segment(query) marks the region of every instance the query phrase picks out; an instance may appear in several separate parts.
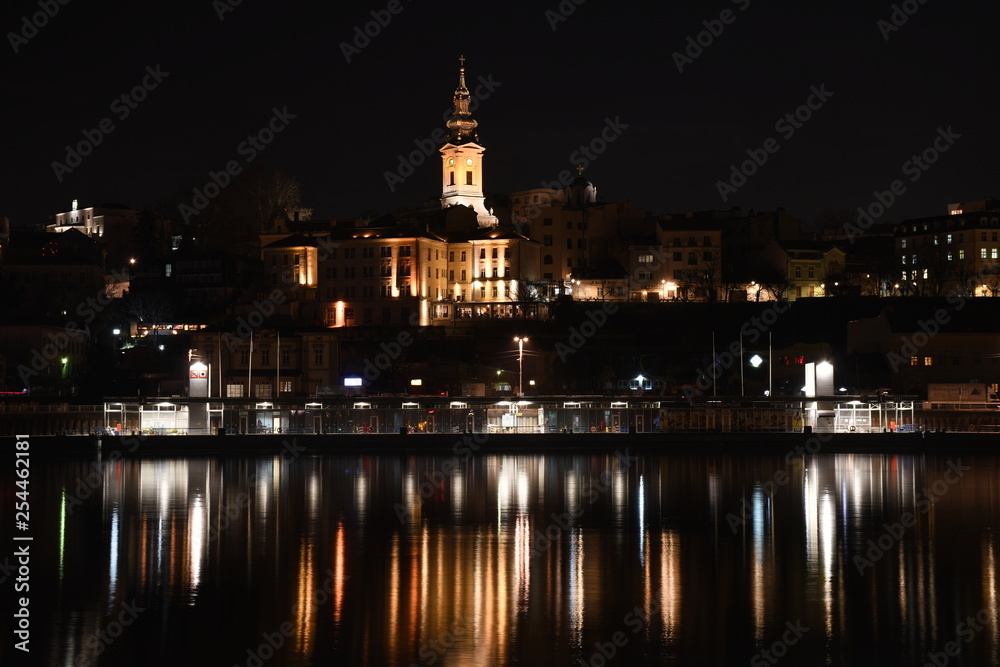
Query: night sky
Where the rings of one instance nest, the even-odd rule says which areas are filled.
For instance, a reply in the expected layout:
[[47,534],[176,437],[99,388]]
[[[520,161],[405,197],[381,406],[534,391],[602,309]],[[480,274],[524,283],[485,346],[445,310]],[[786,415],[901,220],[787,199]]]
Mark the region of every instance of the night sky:
[[[782,207],[808,221],[825,209],[866,205],[897,178],[908,188],[884,217],[891,220],[940,214],[947,203],[998,196],[997,117],[994,100],[998,3],[959,5],[938,0],[903,2],[914,13],[896,30],[891,2],[829,3],[777,7],[757,0],[654,4],[655,9],[598,0],[575,3],[538,3],[388,3],[348,3],[252,2],[142,3],[69,1],[26,42],[9,34],[23,31],[22,17],[40,12],[38,1],[12,0],[3,7],[3,182],[0,211],[18,225],[40,222],[79,199],[82,205],[113,200],[135,208],[187,194],[234,159],[244,169],[251,151],[239,149],[246,137],[267,126],[277,108],[295,116],[255,158],[252,164],[283,170],[303,184],[303,202],[320,218],[352,218],[370,209],[382,213],[440,196],[438,148],[414,174],[390,191],[385,174],[442,125],[457,80],[457,57],[465,53],[469,88],[490,79],[494,88],[474,113],[485,148],[486,191],[505,193],[539,186],[574,166],[573,154],[616,119],[621,131],[586,169],[603,201],[629,200],[654,214],[735,207],[760,210]],[[772,137],[779,149],[724,202],[717,183]],[[58,180],[52,162],[66,163],[66,144],[76,145],[106,117],[114,127],[82,162]],[[904,173],[904,164],[950,126],[958,137],[927,171]],[[348,62],[341,47],[373,21],[372,10],[392,19]],[[813,87],[832,93],[799,128],[775,124],[808,100]],[[132,110],[114,101],[148,78],[146,66],[168,73]],[[677,54],[721,15],[730,22],[712,24],[720,33],[679,71]]]

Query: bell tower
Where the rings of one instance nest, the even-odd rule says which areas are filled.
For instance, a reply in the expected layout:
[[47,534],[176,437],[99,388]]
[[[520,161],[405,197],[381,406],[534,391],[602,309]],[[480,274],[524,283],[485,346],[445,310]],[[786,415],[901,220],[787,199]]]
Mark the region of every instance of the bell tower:
[[485,208],[485,198],[483,192],[483,161],[484,147],[478,143],[477,122],[471,115],[470,108],[471,97],[465,82],[465,58],[461,55],[458,86],[453,95],[453,112],[446,124],[448,131],[448,141],[440,150],[442,161],[442,208],[462,204],[476,211],[480,227],[492,227],[498,224],[497,218]]

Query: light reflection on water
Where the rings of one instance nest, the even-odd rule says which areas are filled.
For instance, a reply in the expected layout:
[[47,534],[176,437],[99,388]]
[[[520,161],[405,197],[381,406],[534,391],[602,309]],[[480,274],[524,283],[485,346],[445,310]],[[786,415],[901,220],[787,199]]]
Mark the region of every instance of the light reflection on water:
[[[1000,462],[994,457],[963,458],[968,470],[956,479],[948,458],[846,454],[804,457],[730,456],[623,457],[612,454],[584,456],[478,456],[467,461],[438,457],[390,456],[120,461],[103,465],[103,485],[36,540],[37,567],[40,595],[39,645],[49,646],[50,664],[249,664],[262,643],[270,665],[337,664],[380,665],[577,665],[613,648],[619,664],[744,664],[782,638],[790,622],[810,629],[787,650],[789,664],[921,664],[957,637],[962,656],[954,664],[997,664],[1000,655],[996,555],[1000,500]],[[62,461],[50,467],[34,501],[43,514],[58,517],[64,494],[90,471],[85,463]],[[107,645],[94,640],[132,603],[145,611]],[[985,621],[966,643],[960,622],[979,613]],[[900,531],[893,527],[909,512],[916,521]]]

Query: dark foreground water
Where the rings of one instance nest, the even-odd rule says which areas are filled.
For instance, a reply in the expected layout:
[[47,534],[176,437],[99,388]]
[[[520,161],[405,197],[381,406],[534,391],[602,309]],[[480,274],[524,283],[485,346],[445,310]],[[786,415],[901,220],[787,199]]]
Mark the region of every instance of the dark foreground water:
[[[611,451],[600,455],[508,456],[477,453],[465,458],[394,455],[141,460],[95,463],[66,460],[35,461],[32,470],[31,663],[49,665],[342,665],[461,666],[516,665],[987,665],[1000,663],[997,564],[1000,522],[1000,457],[818,454],[814,456],[633,456]],[[5,663],[21,657],[8,630],[4,635]],[[7,522],[15,489],[8,476],[3,511]]]

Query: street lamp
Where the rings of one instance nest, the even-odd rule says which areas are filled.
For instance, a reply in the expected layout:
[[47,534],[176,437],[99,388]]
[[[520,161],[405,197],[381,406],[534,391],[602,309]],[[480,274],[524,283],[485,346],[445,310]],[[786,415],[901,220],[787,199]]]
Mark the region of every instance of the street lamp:
[[514,341],[518,343],[518,389],[523,397],[523,389],[521,385],[522,381],[522,373],[523,351],[523,343],[528,341],[528,337],[515,337]]

